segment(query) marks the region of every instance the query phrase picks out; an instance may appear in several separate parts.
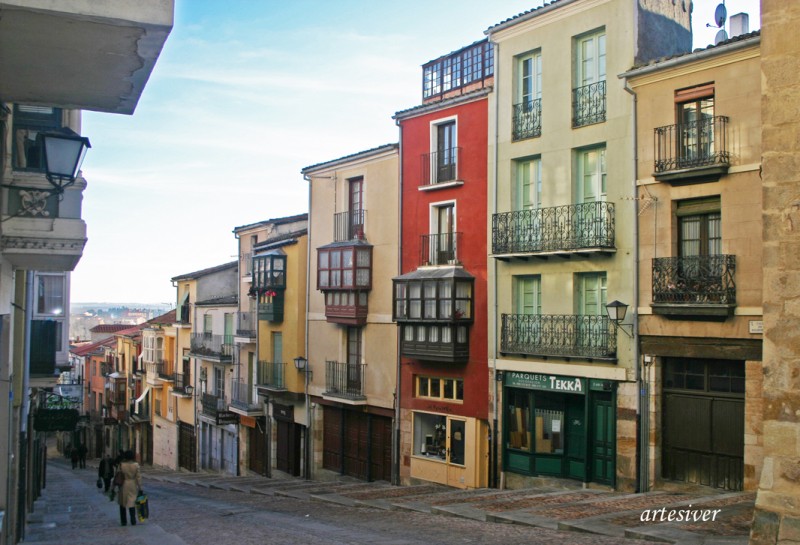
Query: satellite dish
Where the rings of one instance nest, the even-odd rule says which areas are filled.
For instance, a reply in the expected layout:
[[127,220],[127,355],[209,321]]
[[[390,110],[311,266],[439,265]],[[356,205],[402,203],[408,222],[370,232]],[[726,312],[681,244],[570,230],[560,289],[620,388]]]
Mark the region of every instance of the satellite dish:
[[728,38],[727,32],[723,29],[719,30],[715,37],[714,45],[717,45],[722,42],[727,40]]
[[727,18],[727,11],[723,2],[717,6],[715,10],[715,14],[714,18],[717,26],[721,28],[724,25]]

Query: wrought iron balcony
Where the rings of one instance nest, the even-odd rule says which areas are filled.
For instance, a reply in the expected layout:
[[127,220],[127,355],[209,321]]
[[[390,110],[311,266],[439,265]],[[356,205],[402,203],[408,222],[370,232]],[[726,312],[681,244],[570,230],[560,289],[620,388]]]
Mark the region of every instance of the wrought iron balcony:
[[538,99],[513,105],[513,123],[512,138],[514,141],[537,137],[541,136],[541,99]]
[[227,404],[224,397],[203,392],[201,400],[202,414],[206,416],[214,419],[217,425],[234,423],[238,423],[238,415],[228,410]]
[[365,388],[366,376],[366,364],[353,364],[345,362],[326,361],[326,390],[323,395],[351,400],[366,400]]
[[421,155],[421,176],[420,178],[422,186],[431,186],[444,183],[457,181],[459,159],[461,155],[461,148],[455,147],[439,151],[429,153]]
[[221,361],[231,361],[233,352],[233,337],[230,335],[217,335],[205,333],[193,333],[191,336],[191,355],[207,359],[211,359]]
[[352,240],[365,240],[365,228],[366,210],[362,209],[348,211],[334,214],[334,242],[342,242]]
[[191,377],[187,375],[179,373],[174,373],[173,378],[174,382],[172,391],[176,394],[181,395],[190,395],[185,388],[192,386]]
[[273,362],[259,361],[257,369],[257,385],[269,390],[285,390],[285,376],[286,362]]
[[589,250],[612,250],[615,246],[615,212],[614,203],[602,201],[493,214],[492,223],[492,253],[496,255],[571,252],[577,252]]
[[[711,172],[694,174],[709,174],[717,177],[726,171],[730,163],[730,154],[727,143],[728,116],[710,116],[698,121],[654,128],[655,165],[655,177],[660,180],[670,180],[669,174],[678,171],[697,169]],[[681,178],[685,178],[693,173],[683,172]]]
[[257,326],[256,313],[253,311],[246,311],[242,312],[237,312],[236,331],[236,335],[242,337],[255,338],[257,334]]
[[445,233],[421,235],[420,256],[420,265],[454,265],[460,262],[458,249],[461,242],[462,233],[458,232],[454,233]]
[[230,404],[233,408],[248,412],[256,412],[264,410],[257,396],[254,393],[254,387],[246,381],[240,378],[231,380],[231,397]]
[[611,329],[611,325],[607,316],[572,315],[549,315],[503,314],[501,330],[501,353],[509,354],[589,359],[616,360],[616,336]]
[[606,81],[601,81],[573,89],[572,95],[573,111],[573,119],[572,124],[573,128],[604,122],[606,119]]
[[653,298],[652,305],[654,313],[668,315],[703,315],[723,317],[731,315],[736,305],[735,266],[735,255],[712,255],[705,256],[654,258],[652,265],[652,284]]

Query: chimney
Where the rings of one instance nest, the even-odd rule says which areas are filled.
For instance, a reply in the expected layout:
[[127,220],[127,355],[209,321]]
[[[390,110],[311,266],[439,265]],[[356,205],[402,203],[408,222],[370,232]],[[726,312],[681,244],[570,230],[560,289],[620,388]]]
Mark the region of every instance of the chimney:
[[730,30],[731,38],[745,34],[749,33],[749,15],[746,13],[739,13],[732,16],[730,20]]

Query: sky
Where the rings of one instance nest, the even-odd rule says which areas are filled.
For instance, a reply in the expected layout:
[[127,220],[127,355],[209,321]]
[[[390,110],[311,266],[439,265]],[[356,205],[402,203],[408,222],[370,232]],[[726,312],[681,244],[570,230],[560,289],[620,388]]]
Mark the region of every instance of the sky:
[[[380,0],[175,0],[175,23],[133,116],[84,112],[81,132],[93,143],[81,168],[88,183],[82,204],[89,240],[71,281],[71,302],[175,303],[176,294],[170,278],[237,259],[234,227],[307,211],[308,186],[299,172],[302,168],[396,141],[399,133],[391,115],[421,103],[421,64],[484,38],[484,29],[542,4],[542,0],[405,0],[402,4]],[[714,21],[714,9],[721,0],[695,0],[693,14],[694,48],[710,45],[718,29],[704,26]],[[759,29],[758,0],[725,0],[729,16],[743,11],[750,14],[750,30]]]

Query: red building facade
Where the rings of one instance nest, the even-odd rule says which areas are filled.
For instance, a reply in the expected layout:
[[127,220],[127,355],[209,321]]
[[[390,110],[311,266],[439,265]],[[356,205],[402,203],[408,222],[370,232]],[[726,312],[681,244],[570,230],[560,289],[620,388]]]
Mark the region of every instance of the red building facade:
[[484,40],[423,65],[423,105],[395,114],[401,130],[401,266],[402,274],[394,279],[393,318],[398,324],[401,369],[399,390],[401,430],[400,473],[402,481],[424,480],[464,488],[487,487],[489,462],[489,372],[487,362],[487,136],[487,99],[493,76],[492,49]]

